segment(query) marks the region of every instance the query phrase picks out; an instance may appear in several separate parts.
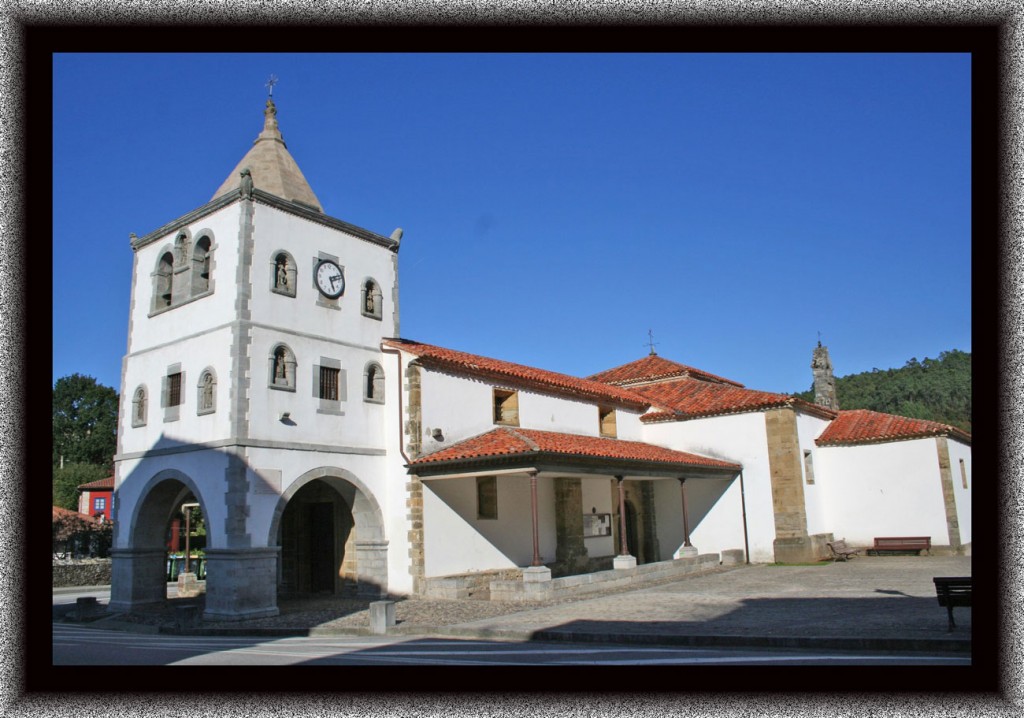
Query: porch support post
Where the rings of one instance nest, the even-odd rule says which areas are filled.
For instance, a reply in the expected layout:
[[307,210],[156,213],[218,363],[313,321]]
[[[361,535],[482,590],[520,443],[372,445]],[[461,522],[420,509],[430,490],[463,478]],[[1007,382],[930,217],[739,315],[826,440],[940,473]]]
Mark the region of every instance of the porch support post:
[[542,564],[539,551],[539,530],[537,484],[537,471],[532,469],[529,473],[530,479],[533,551],[533,558],[531,566],[523,569],[523,582],[534,587],[538,584],[551,581],[552,575],[551,569]]
[[681,493],[682,514],[684,535],[684,541],[683,545],[675,554],[675,558],[681,558],[694,557],[698,555],[697,549],[691,545],[688,518],[688,513],[686,497],[685,477],[678,477]]
[[637,567],[636,558],[629,554],[629,549],[626,533],[626,515],[623,476],[619,475],[614,477],[617,483],[618,489],[620,524],[620,554],[613,559],[613,569],[629,569]]
[[535,567],[542,566],[539,551],[539,531],[538,508],[537,485],[537,471],[530,471],[531,504],[532,524],[533,554],[533,560],[531,565]]

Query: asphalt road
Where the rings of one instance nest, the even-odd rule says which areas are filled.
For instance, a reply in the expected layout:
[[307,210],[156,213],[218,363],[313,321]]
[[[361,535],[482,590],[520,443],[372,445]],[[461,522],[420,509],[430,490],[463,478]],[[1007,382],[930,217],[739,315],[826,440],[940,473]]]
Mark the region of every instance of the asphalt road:
[[89,628],[77,625],[53,624],[53,665],[388,665],[701,665],[970,665],[970,656],[931,656],[801,650],[706,649],[534,642],[521,642],[399,637],[295,637],[283,638],[186,636],[129,633]]

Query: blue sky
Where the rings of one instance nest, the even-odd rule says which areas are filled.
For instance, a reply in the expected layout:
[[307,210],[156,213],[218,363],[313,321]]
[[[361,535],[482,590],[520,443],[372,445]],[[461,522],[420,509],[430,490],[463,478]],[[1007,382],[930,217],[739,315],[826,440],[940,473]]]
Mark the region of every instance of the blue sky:
[[405,229],[399,258],[402,336],[583,377],[643,357],[650,329],[660,355],[761,389],[788,393],[811,387],[810,356],[820,331],[839,376],[971,348],[970,57],[965,54],[67,54],[55,56],[53,80],[54,380],[77,371],[117,390],[126,341],[132,261],[129,232],[141,236],[207,202],[258,136],[269,75],[280,78],[274,92],[283,139],[328,214],[384,235]]

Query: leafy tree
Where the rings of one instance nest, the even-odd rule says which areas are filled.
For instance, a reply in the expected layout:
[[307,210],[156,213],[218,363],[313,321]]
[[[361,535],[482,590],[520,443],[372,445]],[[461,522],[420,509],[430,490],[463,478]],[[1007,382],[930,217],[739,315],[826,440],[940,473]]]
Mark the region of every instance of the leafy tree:
[[[920,361],[916,357],[910,359],[902,368],[882,370],[875,368],[871,371],[836,378],[836,390],[841,409],[865,409],[934,421],[955,426],[971,432],[971,376],[971,353],[957,350],[940,352],[938,359],[926,358]],[[814,402],[813,383],[812,388],[794,396]]]
[[71,510],[77,510],[79,493],[76,488],[82,484],[100,480],[111,475],[111,471],[105,466],[90,464],[65,462],[64,468],[57,467],[53,468],[53,506]]
[[99,384],[94,378],[77,373],[56,380],[53,390],[53,466],[59,466],[63,462],[92,464],[110,468],[116,448],[116,439],[118,408],[118,395],[114,389]]

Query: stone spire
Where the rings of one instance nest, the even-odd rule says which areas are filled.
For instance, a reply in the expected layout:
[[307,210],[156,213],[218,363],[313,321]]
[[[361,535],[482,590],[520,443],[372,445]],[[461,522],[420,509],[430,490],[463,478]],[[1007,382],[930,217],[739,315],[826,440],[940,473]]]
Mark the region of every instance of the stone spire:
[[813,372],[813,385],[815,396],[815,403],[830,409],[838,411],[839,407],[836,390],[836,385],[832,365],[827,347],[822,346],[819,338],[817,346],[814,350],[811,367]]
[[288,151],[278,126],[276,105],[268,96],[265,112],[264,127],[251,148],[216,192],[212,199],[239,188],[243,170],[249,169],[254,187],[282,198],[300,203],[321,212],[322,207],[295,161]]

